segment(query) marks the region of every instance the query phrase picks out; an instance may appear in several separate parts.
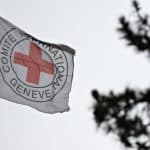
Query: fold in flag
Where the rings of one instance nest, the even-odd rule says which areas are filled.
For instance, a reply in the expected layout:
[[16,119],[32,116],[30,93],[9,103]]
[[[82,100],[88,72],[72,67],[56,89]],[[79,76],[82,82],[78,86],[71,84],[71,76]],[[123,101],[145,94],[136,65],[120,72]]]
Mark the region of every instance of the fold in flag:
[[69,98],[69,94],[71,89],[73,74],[74,65],[73,60],[75,52],[73,49],[65,45],[48,43],[40,40],[26,33],[17,27],[6,20],[0,17],[0,98],[4,99],[21,104],[27,105],[36,109],[42,112],[49,113],[63,112],[69,110],[68,102]]

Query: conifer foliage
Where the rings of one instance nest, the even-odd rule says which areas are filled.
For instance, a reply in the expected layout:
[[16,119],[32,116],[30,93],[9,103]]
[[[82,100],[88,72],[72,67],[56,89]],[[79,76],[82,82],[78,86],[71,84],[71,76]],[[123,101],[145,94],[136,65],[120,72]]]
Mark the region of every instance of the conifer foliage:
[[[135,89],[127,88],[121,93],[116,94],[112,91],[110,91],[109,94],[102,94],[96,90],[92,90],[92,97],[96,100],[94,106],[93,112],[94,116],[97,126],[103,129],[108,133],[112,133],[116,135],[122,144],[127,148],[131,148],[138,150],[150,150],[150,88],[143,91],[139,91]],[[122,37],[122,39],[126,40],[128,46],[134,46],[137,52],[146,52],[150,56],[150,31],[149,16],[141,14],[141,8],[137,1],[132,1],[132,5],[134,9],[135,19],[134,21],[131,21],[124,16],[119,18],[119,27],[117,30]],[[133,113],[140,107],[141,113]]]

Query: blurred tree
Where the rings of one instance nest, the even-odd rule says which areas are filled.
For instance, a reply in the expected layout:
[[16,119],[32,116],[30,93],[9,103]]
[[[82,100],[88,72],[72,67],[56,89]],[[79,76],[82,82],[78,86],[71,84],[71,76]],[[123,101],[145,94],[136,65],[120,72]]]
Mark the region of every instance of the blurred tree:
[[[104,129],[108,133],[113,133],[117,135],[122,144],[127,148],[134,148],[138,150],[150,150],[150,88],[143,91],[139,91],[130,88],[126,88],[123,93],[116,94],[112,91],[108,94],[102,94],[95,90],[92,91],[92,95],[95,100],[94,110],[93,112],[95,120],[98,126]],[[128,21],[125,16],[120,17],[119,20],[120,27],[116,30],[122,35],[122,38],[126,40],[128,46],[135,46],[135,49],[139,52],[147,52],[150,57],[150,32],[149,15],[141,15],[141,9],[137,1],[132,1],[132,5],[134,8],[135,14],[136,16],[134,21]],[[137,114],[138,107],[141,111]]]

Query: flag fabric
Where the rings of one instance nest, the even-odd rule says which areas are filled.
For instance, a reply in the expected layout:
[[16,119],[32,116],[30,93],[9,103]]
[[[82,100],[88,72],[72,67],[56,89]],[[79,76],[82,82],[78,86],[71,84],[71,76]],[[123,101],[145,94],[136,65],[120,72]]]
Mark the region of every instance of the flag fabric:
[[8,100],[14,102],[32,107],[42,112],[49,113],[54,113],[68,111],[69,109],[68,103],[70,90],[71,90],[74,66],[74,57],[75,51],[71,48],[65,45],[48,43],[40,40],[28,34],[11,23],[4,19],[5,18],[0,17],[0,98]]

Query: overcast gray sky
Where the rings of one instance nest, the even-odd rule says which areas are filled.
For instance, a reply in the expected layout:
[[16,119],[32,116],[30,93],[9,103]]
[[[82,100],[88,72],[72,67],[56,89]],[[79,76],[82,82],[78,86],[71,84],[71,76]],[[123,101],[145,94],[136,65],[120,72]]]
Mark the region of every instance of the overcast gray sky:
[[[125,86],[135,87],[144,89],[150,85],[150,78],[149,80],[150,71],[146,69],[150,67],[150,61],[143,55],[136,55],[134,48],[127,48],[125,45],[125,41],[120,41],[119,36],[115,30],[118,25],[118,17],[124,13],[132,15],[132,10],[130,6],[130,1],[112,0],[42,0],[0,0],[0,15],[11,22],[30,34],[42,40],[50,42],[67,44],[75,49],[76,49],[75,64],[75,69],[72,90],[70,94],[70,100],[69,104],[71,108],[70,112],[50,115],[39,112],[32,108],[22,105],[17,104],[4,100],[0,99],[0,149],[3,150],[93,150],[119,150],[123,147],[117,141],[117,139],[110,136],[106,136],[101,130],[96,130],[96,126],[93,120],[92,110],[91,108],[93,100],[91,97],[90,92],[93,88],[97,88],[102,92],[107,93],[110,89],[114,89],[117,92],[123,90]],[[150,14],[150,2],[147,0],[140,0],[141,4],[144,8],[144,10]]]

